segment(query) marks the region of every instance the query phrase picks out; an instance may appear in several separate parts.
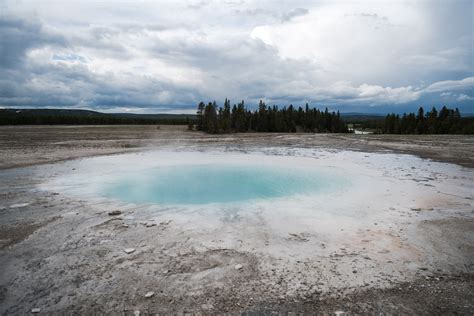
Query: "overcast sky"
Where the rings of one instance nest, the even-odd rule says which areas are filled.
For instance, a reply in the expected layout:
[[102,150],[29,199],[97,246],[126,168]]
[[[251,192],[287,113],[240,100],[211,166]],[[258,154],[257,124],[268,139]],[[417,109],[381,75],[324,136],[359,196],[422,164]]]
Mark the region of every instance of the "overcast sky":
[[44,1],[0,0],[0,107],[46,107],[85,108],[103,111],[160,112],[194,112],[197,102],[217,100],[220,105],[227,96],[233,104],[244,98],[248,104],[256,104],[260,98],[269,104],[326,106],[346,112],[377,112],[417,110],[418,105],[459,107],[461,111],[474,113],[474,43],[473,32],[474,1],[439,0],[435,1],[246,1]]

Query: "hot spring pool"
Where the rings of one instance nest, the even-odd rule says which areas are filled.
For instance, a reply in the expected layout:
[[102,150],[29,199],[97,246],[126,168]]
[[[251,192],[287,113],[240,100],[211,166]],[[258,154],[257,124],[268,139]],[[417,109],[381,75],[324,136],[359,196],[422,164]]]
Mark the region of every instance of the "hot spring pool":
[[245,202],[247,209],[251,205],[262,205],[279,201],[300,205],[303,200],[307,203],[315,203],[316,199],[327,201],[330,195],[336,199],[341,195],[353,190],[357,180],[343,169],[326,163],[322,160],[309,157],[297,157],[256,153],[188,152],[151,151],[151,152],[116,155],[88,158],[63,164],[65,171],[53,177],[40,186],[45,190],[60,192],[86,200],[95,201],[105,199],[112,202],[166,206],[186,206],[210,204],[238,203]]
[[211,164],[213,165],[179,165],[158,167],[127,173],[117,177],[101,186],[100,194],[106,197],[133,203],[188,204],[224,203],[275,198],[305,194],[316,194],[344,187],[348,183],[344,179],[328,173],[315,170],[305,170],[297,168],[285,168],[281,166],[243,165]]
[[127,154],[114,156],[89,158],[70,163],[69,171],[51,179],[45,185],[48,190],[60,191],[89,199],[104,198],[120,202],[139,204],[174,205],[200,205],[205,204],[268,201],[278,199],[316,197],[322,194],[337,193],[347,188],[352,182],[339,168],[318,166],[312,158],[263,155],[258,154],[182,152],[150,152],[137,154]]

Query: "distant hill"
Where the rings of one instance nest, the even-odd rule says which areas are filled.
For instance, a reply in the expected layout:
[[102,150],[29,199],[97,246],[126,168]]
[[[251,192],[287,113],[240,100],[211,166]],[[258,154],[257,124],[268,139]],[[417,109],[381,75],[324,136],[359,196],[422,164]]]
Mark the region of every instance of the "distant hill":
[[53,125],[64,124],[77,125],[100,124],[159,124],[182,125],[187,124],[190,120],[194,120],[197,116],[189,114],[142,114],[120,113],[105,113],[87,110],[65,109],[0,109],[0,125]]

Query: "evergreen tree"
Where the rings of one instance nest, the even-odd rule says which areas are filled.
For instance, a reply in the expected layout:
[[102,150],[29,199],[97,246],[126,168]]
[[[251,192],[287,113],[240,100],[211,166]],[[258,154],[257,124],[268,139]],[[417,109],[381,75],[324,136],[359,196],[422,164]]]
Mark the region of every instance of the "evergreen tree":
[[197,115],[197,129],[199,130],[203,130],[203,115],[205,106],[203,102],[201,102],[198,104]]
[[302,130],[306,132],[339,132],[344,133],[348,132],[347,126],[341,117],[340,113],[329,112],[327,108],[323,114],[317,109],[312,109],[306,104],[305,110],[299,106],[297,110],[291,103],[288,107],[279,108],[275,105],[271,106],[267,106],[261,99],[257,108],[254,112],[247,110],[243,101],[230,108],[230,101],[225,98],[224,106],[218,108],[215,102],[209,104],[203,107],[203,103],[198,104],[198,112],[203,114],[198,116],[198,123],[202,122],[199,129],[211,133],[245,132],[249,131],[260,132],[295,132],[298,130]]
[[403,114],[401,120],[398,115],[390,114],[386,116],[382,130],[385,133],[392,134],[394,133],[409,134],[470,134],[474,129],[474,120],[462,118],[458,108],[454,109],[449,109],[445,106],[443,106],[439,113],[439,115],[435,107],[425,114],[423,107],[420,107],[416,115],[415,113]]

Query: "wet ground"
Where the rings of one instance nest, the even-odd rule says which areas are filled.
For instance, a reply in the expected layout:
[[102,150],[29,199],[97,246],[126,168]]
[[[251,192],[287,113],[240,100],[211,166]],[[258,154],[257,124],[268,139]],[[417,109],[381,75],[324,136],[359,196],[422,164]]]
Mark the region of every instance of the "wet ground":
[[[431,136],[268,134],[211,135],[185,131],[185,127],[127,126],[99,126],[91,127],[0,127],[0,198],[0,312],[6,314],[25,314],[38,307],[41,313],[164,313],[232,313],[265,314],[295,312],[421,314],[474,314],[474,235],[472,177],[474,138],[466,136]],[[315,150],[322,163],[326,159],[341,167],[348,163],[368,171],[373,169],[394,183],[393,192],[384,200],[363,200],[358,207],[378,207],[385,217],[374,216],[371,226],[361,229],[351,221],[340,221],[337,234],[322,227],[287,217],[283,205],[272,215],[261,205],[261,210],[229,212],[212,220],[205,214],[214,210],[178,212],[174,209],[111,203],[100,199],[93,200],[44,189],[43,184],[52,178],[80,170],[74,158],[118,153],[166,150],[177,148],[182,151],[260,152],[289,156],[307,155]],[[384,166],[378,159],[389,153],[394,162]],[[393,154],[411,154],[434,161]],[[285,226],[279,223],[286,218]]]

